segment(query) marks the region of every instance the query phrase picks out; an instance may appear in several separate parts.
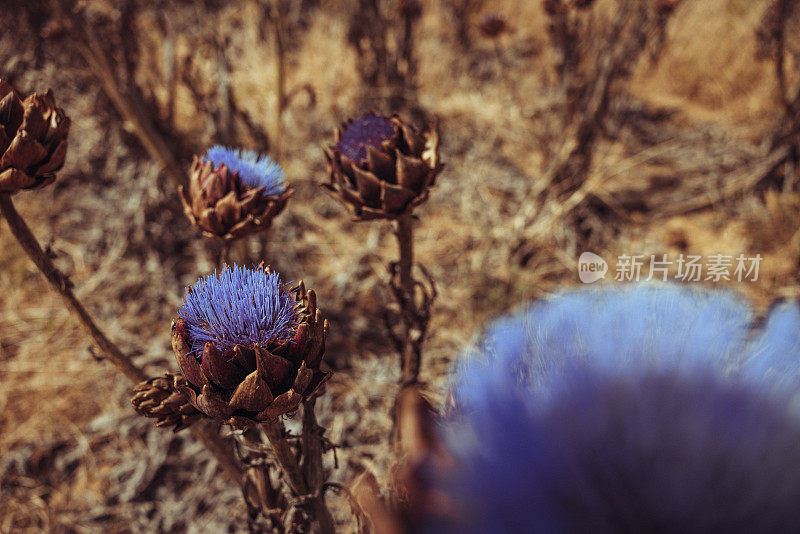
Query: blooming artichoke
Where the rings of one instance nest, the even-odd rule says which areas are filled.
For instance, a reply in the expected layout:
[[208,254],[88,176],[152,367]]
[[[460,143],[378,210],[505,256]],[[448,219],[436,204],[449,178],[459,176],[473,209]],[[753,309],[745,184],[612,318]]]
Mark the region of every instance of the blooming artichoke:
[[157,427],[174,427],[175,432],[187,427],[194,421],[203,416],[177,388],[187,386],[186,380],[182,376],[168,372],[163,376],[154,377],[138,384],[134,389],[134,394],[131,400],[132,405],[138,413],[146,417],[155,418]]
[[443,168],[438,156],[438,134],[435,128],[422,134],[404,122],[396,114],[389,117],[370,112],[355,120],[350,120],[337,130],[336,143],[324,150],[330,182],[321,186],[352,208],[356,220],[384,219],[395,219],[408,212],[426,200],[437,176]]
[[22,189],[33,189],[49,184],[54,180],[56,172],[64,165],[67,149],[67,138],[71,122],[62,109],[56,106],[52,91],[32,93],[23,100],[8,82],[0,78],[0,193],[15,193]]
[[179,190],[185,213],[189,220],[207,236],[230,240],[268,228],[272,221],[284,208],[293,191],[286,188],[283,172],[278,165],[268,157],[252,151],[245,151],[216,146],[208,150],[203,157],[194,156],[188,190],[179,185]]
[[239,428],[277,417],[293,410],[303,401],[315,394],[331,374],[320,370],[328,326],[316,304],[316,297],[313,290],[306,291],[302,281],[295,290],[286,291],[278,275],[268,267],[251,269],[235,266],[202,278],[187,290],[182,306],[178,310],[179,318],[172,324],[172,344],[180,369],[188,384],[178,388],[196,408],[209,416]]

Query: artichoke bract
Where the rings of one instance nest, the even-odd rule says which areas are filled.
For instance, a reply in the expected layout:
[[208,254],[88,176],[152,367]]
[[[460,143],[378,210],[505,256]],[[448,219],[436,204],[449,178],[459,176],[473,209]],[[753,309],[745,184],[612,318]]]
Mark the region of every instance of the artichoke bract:
[[386,219],[396,219],[426,201],[437,176],[443,168],[438,155],[438,134],[435,127],[422,134],[395,115],[388,117],[371,112],[342,125],[336,134],[336,144],[324,149],[330,182],[321,186],[351,208],[357,220]]
[[172,346],[182,374],[188,384],[177,387],[195,407],[210,417],[241,428],[266,420],[272,420],[297,408],[299,404],[318,392],[331,373],[320,371],[328,325],[317,306],[314,290],[307,290],[302,282],[293,290],[286,290],[278,275],[268,267],[252,269],[234,266],[202,278],[188,289],[177,318],[172,327]]
[[294,190],[286,188],[283,172],[278,165],[268,157],[254,152],[215,146],[208,150],[203,157],[194,156],[188,190],[179,185],[179,190],[185,213],[189,220],[208,237],[231,240],[269,228],[274,218],[284,209]]
[[61,108],[56,106],[52,91],[33,93],[23,99],[8,82],[0,78],[0,193],[15,193],[23,189],[35,189],[51,183],[55,178],[56,172],[61,169],[65,161],[70,120]]

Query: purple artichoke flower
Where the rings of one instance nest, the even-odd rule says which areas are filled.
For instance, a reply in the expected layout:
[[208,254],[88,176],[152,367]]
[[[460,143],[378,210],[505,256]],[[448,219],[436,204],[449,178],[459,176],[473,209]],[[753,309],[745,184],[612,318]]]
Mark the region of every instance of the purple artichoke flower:
[[764,327],[756,331],[747,305],[730,294],[690,290],[669,286],[641,286],[634,288],[565,292],[492,325],[458,371],[453,391],[457,413],[443,428],[443,440],[455,459],[455,468],[431,473],[432,486],[448,495],[458,518],[445,527],[437,523],[436,531],[469,532],[794,532],[800,530],[800,420],[797,404],[800,363],[800,311],[795,303],[775,307]]
[[430,190],[443,167],[438,154],[439,139],[436,128],[421,133],[397,115],[385,116],[371,112],[342,124],[336,133],[336,143],[324,150],[330,183],[322,184],[323,189],[353,209],[355,220],[394,219],[402,216],[427,200]]
[[243,185],[251,189],[264,188],[262,194],[266,196],[279,196],[286,190],[285,175],[280,166],[269,157],[251,150],[236,149],[219,145],[215,145],[207,150],[204,159],[212,163],[213,167],[226,166],[231,173],[238,174],[239,179]]
[[178,188],[187,218],[208,237],[231,240],[268,228],[274,218],[282,212],[294,191],[286,187],[284,173],[278,164],[266,156],[256,152],[214,145],[203,157],[194,156],[188,188]]
[[250,269],[234,266],[204,277],[188,289],[172,330],[173,348],[182,374],[188,384],[178,388],[197,409],[209,416],[239,427],[274,418],[293,410],[304,400],[315,394],[331,374],[320,370],[328,324],[317,307],[313,290],[306,291],[302,281],[295,290],[287,291],[278,274],[267,268]]

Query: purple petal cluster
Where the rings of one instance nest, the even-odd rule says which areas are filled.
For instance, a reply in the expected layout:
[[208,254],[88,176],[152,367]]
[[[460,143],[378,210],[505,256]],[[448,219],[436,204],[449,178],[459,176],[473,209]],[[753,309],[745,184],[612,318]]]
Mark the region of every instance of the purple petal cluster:
[[369,112],[363,115],[354,121],[343,131],[340,139],[336,146],[340,152],[357,165],[361,164],[367,158],[367,146],[380,148],[382,143],[391,139],[396,133],[396,128],[393,122],[386,117]]
[[269,157],[250,150],[236,149],[217,145],[208,149],[204,157],[205,160],[212,162],[214,166],[225,165],[233,173],[237,173],[242,184],[250,188],[264,187],[264,196],[278,196],[286,190],[285,175],[280,166]]
[[788,532],[800,530],[800,416],[796,404],[800,372],[800,309],[788,303],[773,310],[765,326],[756,332],[748,307],[732,294],[658,286],[565,292],[492,325],[461,367],[454,388],[458,416],[447,423],[442,435],[460,467],[436,481],[452,499],[462,520],[452,532]]
[[265,271],[261,269],[249,269],[235,265],[201,278],[188,289],[177,314],[186,321],[188,333],[192,343],[192,352],[199,357],[205,344],[210,341],[223,353],[234,348],[236,344],[251,347],[258,345],[263,347],[292,339],[297,329],[299,318],[293,297],[284,290],[278,273]]

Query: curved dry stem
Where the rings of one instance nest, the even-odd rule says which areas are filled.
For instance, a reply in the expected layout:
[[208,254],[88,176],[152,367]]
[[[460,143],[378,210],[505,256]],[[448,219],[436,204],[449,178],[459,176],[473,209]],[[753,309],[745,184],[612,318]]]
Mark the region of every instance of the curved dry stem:
[[[97,349],[127,377],[134,383],[145,381],[147,377],[141,368],[136,365],[100,329],[86,310],[73,294],[70,282],[66,276],[58,270],[49,257],[42,249],[35,236],[17,211],[9,194],[0,193],[0,211],[7,222],[12,233],[28,256],[47,280],[53,289],[57,292],[68,309],[90,336]],[[226,443],[207,422],[199,421],[190,427],[193,433],[215,457],[226,474],[238,484],[242,484],[242,471]]]

